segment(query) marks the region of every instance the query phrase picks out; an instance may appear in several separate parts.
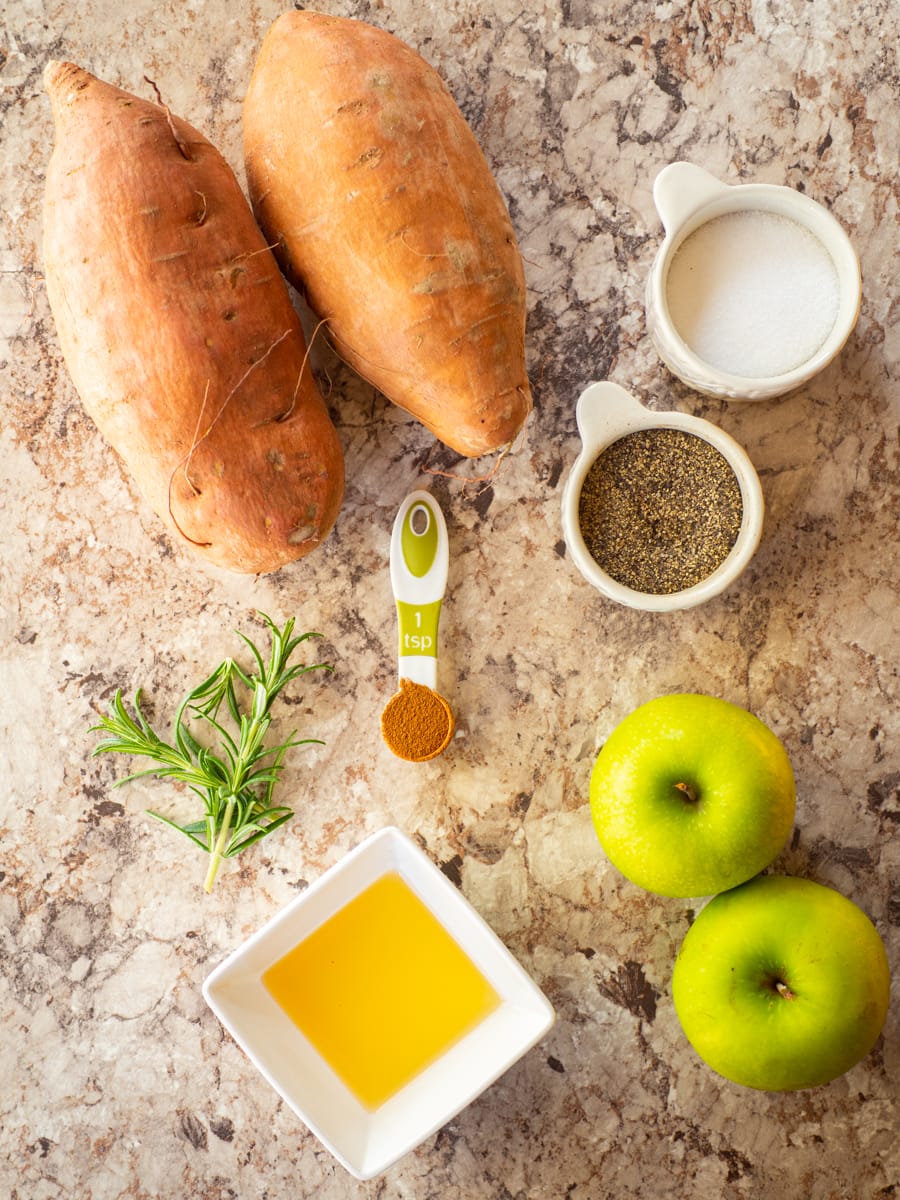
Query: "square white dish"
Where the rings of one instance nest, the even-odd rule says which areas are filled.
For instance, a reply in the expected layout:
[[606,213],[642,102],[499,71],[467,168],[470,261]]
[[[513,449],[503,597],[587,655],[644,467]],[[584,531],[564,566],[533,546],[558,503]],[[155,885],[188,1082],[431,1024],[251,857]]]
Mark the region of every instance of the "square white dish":
[[[556,1016],[548,1000],[485,921],[431,860],[400,830],[388,826],[353,849],[223,961],[205,980],[202,993],[213,1012],[253,1063],[307,1127],[352,1175],[361,1180],[374,1178],[450,1120],[522,1056],[550,1029]],[[499,996],[499,1003],[485,1018],[381,1106],[370,1111],[355,1096],[265,988],[262,974],[306,937],[378,879],[396,871],[474,963]]]

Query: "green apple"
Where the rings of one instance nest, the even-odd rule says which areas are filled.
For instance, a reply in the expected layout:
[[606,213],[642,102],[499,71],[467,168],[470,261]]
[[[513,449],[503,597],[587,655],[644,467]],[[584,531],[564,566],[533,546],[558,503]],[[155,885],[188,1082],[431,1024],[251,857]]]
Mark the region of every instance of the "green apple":
[[794,776],[787,753],[777,736],[749,711],[722,699],[697,694],[671,694],[651,700],[630,713],[612,732],[597,757],[590,780],[591,813],[599,842],[616,868],[631,881],[658,894],[682,897],[705,896],[734,887],[767,868],[784,846],[794,821],[796,797]]
[[762,1090],[785,1091],[822,1085],[844,1073],[870,1051],[883,1028],[889,1003],[890,974],[885,947],[875,927],[862,910],[834,889],[800,877],[761,876],[708,901],[685,936],[673,970],[672,993],[675,1009],[686,1036],[701,1058],[717,1073],[739,1084]]

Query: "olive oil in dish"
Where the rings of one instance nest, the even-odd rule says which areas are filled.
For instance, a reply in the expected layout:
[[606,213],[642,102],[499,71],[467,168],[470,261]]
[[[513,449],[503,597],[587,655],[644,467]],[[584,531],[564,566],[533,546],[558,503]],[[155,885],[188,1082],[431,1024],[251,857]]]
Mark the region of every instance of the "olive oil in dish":
[[363,1105],[376,1110],[489,1015],[500,1002],[496,990],[396,870],[381,876],[266,970],[262,981],[269,993]]
[[732,375],[748,378],[775,377],[797,369],[810,360],[827,339],[838,317],[839,284],[836,266],[822,241],[798,222],[776,213],[751,209],[724,214],[705,223],[688,236],[673,257],[666,280],[666,297],[671,319],[681,339],[703,362]]

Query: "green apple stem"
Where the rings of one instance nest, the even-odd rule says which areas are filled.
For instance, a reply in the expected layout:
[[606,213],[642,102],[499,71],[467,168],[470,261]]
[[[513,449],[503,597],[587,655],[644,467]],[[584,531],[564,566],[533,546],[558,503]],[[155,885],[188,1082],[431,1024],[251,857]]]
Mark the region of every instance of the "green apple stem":
[[675,787],[684,794],[686,800],[692,803],[696,803],[699,797],[697,791],[690,784],[683,782],[676,782]]
[[785,982],[777,978],[774,982],[775,989],[781,997],[787,1000],[792,1000],[796,998],[796,995]]

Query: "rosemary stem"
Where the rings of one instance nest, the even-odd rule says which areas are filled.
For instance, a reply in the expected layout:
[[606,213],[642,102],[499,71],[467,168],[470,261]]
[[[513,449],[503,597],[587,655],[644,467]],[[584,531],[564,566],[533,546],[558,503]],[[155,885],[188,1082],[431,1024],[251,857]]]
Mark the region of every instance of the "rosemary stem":
[[[140,688],[134,695],[132,716],[117,689],[108,714],[90,729],[106,735],[92,753],[116,752],[153,759],[156,765],[132,772],[122,782],[149,775],[184,783],[205,805],[201,819],[182,824],[154,812],[153,816],[190,839],[209,859],[204,885],[205,891],[211,892],[223,860],[244,851],[274,831],[293,815],[290,809],[271,800],[287,750],[312,739],[297,740],[293,733],[281,745],[265,747],[272,702],[292,679],[327,664],[287,666],[295,649],[316,633],[293,637],[294,617],[287,620],[282,630],[266,614],[260,613],[271,638],[271,654],[267,664],[257,646],[246,635],[239,635],[253,656],[256,669],[244,670],[229,656],[211,674],[183,698],[176,712],[172,744],[158,736],[142,710]],[[213,738],[200,739],[193,731],[194,721],[206,721],[206,731],[218,735],[218,747]],[[249,712],[243,712],[236,691],[236,683],[251,693]]]
[[214,847],[211,853],[209,866],[204,883],[204,887],[207,893],[211,892],[220,865],[223,860],[223,852],[226,847],[231,827],[231,819],[235,801],[235,797],[231,794],[227,800],[222,825]]

